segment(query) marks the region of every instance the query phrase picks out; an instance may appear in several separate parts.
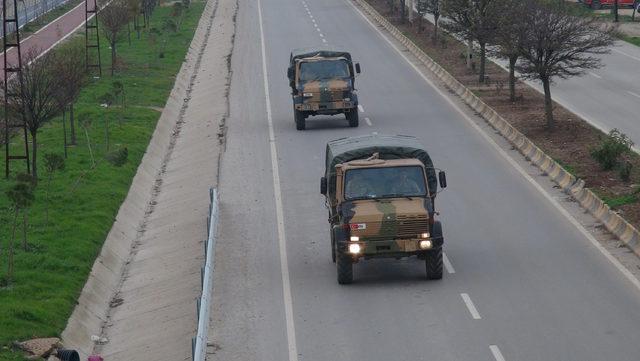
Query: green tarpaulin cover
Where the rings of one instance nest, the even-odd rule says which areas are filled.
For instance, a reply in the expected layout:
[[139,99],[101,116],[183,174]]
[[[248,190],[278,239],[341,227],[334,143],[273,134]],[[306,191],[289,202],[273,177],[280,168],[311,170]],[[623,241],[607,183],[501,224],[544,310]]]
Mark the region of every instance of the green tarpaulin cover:
[[326,148],[326,164],[325,177],[327,178],[330,198],[335,198],[335,165],[359,159],[365,159],[378,152],[380,159],[402,159],[415,158],[421,161],[425,165],[429,187],[432,197],[437,191],[437,180],[436,173],[429,155],[417,138],[411,136],[397,135],[382,135],[373,134],[368,135],[336,139],[329,142]]

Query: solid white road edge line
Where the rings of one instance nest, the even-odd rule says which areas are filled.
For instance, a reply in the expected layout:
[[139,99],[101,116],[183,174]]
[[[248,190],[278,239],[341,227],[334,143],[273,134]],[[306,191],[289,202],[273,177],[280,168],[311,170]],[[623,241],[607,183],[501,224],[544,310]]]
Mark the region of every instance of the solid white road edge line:
[[639,94],[629,91],[626,92],[633,96],[639,98],[640,98],[640,94]]
[[464,302],[473,318],[477,320],[481,319],[481,317],[474,304],[467,293],[462,293],[460,294]]
[[602,76],[599,75],[592,72],[589,72],[589,74],[596,78],[601,79],[602,79]]
[[617,49],[611,49],[614,51],[618,53],[626,56],[636,60],[639,61],[640,61],[640,58],[634,56],[626,53],[626,52],[621,51]]
[[496,151],[512,166],[562,214],[572,225],[580,231],[583,236],[611,262],[625,277],[630,282],[640,291],[640,281],[628,270],[595,239],[567,210],[562,207],[559,202],[548,193],[503,149],[477,124],[442,90],[437,86],[414,64],[402,52],[385,34],[368,19],[364,13],[353,4],[351,0],[345,0],[356,12],[362,16],[365,20],[415,71],[463,117]]
[[449,274],[454,274],[455,272],[455,270],[446,254],[446,253],[443,252],[443,261],[445,268]]
[[496,361],[505,361],[505,359],[502,354],[500,350],[497,345],[489,345],[490,349]]
[[283,296],[284,300],[286,328],[288,347],[289,361],[298,361],[298,355],[296,341],[292,299],[286,247],[286,238],[284,222],[281,187],[279,176],[279,171],[277,151],[272,116],[267,69],[267,65],[261,5],[261,0],[257,1],[260,32],[262,63],[263,80],[268,124],[271,161],[273,180],[277,227],[280,256],[281,272],[283,287]]

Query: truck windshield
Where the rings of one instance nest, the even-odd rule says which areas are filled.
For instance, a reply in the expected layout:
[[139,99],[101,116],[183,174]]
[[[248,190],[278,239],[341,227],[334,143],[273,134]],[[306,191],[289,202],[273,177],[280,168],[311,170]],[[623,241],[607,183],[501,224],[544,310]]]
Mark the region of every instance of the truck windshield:
[[369,168],[356,169],[348,170],[345,175],[345,181],[344,194],[346,200],[381,198],[412,197],[423,197],[427,195],[423,169],[418,166],[403,166],[401,167]]
[[300,71],[299,80],[303,82],[334,78],[345,78],[350,76],[348,64],[346,60],[321,60],[319,61],[302,62],[300,65]]

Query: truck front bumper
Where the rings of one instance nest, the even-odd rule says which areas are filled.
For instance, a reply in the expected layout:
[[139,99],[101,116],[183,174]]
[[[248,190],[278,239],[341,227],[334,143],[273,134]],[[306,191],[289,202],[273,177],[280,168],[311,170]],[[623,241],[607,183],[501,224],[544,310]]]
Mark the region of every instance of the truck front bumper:
[[341,100],[342,101],[326,102],[311,102],[295,104],[295,109],[299,111],[311,112],[315,112],[321,114],[324,112],[331,113],[336,113],[342,110],[345,110],[357,107],[357,103],[353,101],[349,101]]
[[[338,243],[338,249],[343,253],[349,254],[356,260],[360,258],[400,258],[414,256],[422,257],[431,250],[442,247],[443,243],[443,238],[436,238],[432,237],[427,239],[398,239],[394,240],[358,241],[357,242],[345,241]],[[358,247],[351,247],[357,243]]]

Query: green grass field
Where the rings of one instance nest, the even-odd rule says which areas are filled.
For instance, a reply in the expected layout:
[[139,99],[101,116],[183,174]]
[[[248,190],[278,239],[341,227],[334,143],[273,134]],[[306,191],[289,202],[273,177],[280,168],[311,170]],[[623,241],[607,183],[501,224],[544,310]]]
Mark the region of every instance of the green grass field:
[[[197,1],[186,12],[177,33],[155,34],[155,41],[145,32],[139,41],[133,34],[131,47],[124,38],[117,47],[123,67],[114,78],[109,77],[110,54],[106,41],[102,41],[103,78],[93,81],[84,89],[76,106],[76,118],[89,120],[87,127],[77,127],[78,145],[70,148],[65,170],[54,174],[50,190],[49,223],[45,224],[45,195],[47,179],[43,155],[50,152],[63,154],[62,124],[59,118],[45,126],[39,134],[39,182],[36,192],[36,200],[29,210],[28,251],[21,250],[21,232],[16,235],[15,277],[12,285],[0,288],[0,360],[23,360],[21,354],[10,350],[11,341],[40,337],[59,336],[64,328],[95,259],[125,196],[160,115],[158,108],[164,106],[185,55],[205,4]],[[13,212],[5,192],[15,181],[0,177],[0,277],[5,275],[7,267],[7,249],[13,222]],[[111,88],[114,80],[123,82],[126,95],[126,110],[116,107],[102,108],[97,100]],[[109,123],[110,150],[125,146],[128,150],[128,161],[119,168],[105,160],[106,147],[105,120]],[[159,29],[171,12],[169,7],[160,7],[154,12],[150,27]],[[85,132],[86,128],[97,165],[93,168]],[[163,39],[167,40],[163,58],[158,57],[158,49]],[[24,163],[15,160],[12,164],[13,171],[24,170]],[[20,139],[16,138],[11,146],[18,147]],[[0,159],[4,165],[4,150]]]

